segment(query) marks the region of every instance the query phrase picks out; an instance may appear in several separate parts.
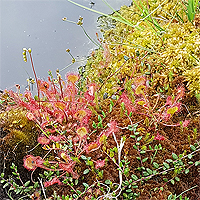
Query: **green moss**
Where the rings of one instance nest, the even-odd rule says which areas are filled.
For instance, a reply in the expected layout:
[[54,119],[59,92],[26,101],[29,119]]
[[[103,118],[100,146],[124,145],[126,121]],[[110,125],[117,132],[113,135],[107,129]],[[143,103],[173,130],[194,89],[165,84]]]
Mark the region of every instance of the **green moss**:
[[[200,29],[196,27],[190,22],[188,20],[186,15],[183,11],[183,5],[178,1],[166,1],[160,8],[153,12],[151,16],[155,18],[164,31],[165,32],[160,32],[158,29],[154,30],[145,22],[140,20],[145,17],[144,16],[135,4],[129,7],[124,6],[118,11],[122,16],[135,24],[139,22],[142,29],[138,30],[138,29],[119,22],[115,22],[115,27],[108,30],[104,30],[104,43],[106,46],[104,44],[104,50],[96,50],[88,60],[86,67],[87,78],[88,82],[95,82],[102,86],[100,91],[102,96],[105,92],[111,95],[117,91],[119,79],[122,80],[131,76],[135,77],[148,74],[151,74],[151,79],[154,80],[154,74],[159,72],[160,76],[168,77],[169,72],[179,75],[183,75],[188,80],[188,71],[199,65],[200,55],[200,48],[199,44],[200,40]],[[149,13],[156,9],[160,5],[162,4],[162,1],[148,1],[149,6],[146,5],[146,1],[141,1],[146,8],[148,7]],[[188,87],[192,92],[196,92],[199,90],[197,84],[189,80]],[[160,65],[165,66],[160,70]],[[141,8],[142,4],[138,4]],[[125,58],[131,58],[128,60]]]

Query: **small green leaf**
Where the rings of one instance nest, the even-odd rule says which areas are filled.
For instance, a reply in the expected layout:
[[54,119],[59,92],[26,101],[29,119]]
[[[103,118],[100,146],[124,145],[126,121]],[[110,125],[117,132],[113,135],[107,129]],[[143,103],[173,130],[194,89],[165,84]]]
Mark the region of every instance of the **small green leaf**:
[[3,173],[1,173],[1,178],[3,178],[5,174]]
[[23,190],[25,193],[31,191],[32,188],[27,188]]
[[24,185],[26,188],[30,183],[30,181],[27,181]]
[[160,173],[162,173],[162,175],[166,175],[167,173],[168,172],[164,171]]
[[128,193],[132,192],[132,189],[127,189],[126,192]]
[[111,181],[107,179],[105,182],[105,184],[109,184],[108,185],[112,183]]
[[147,177],[148,175],[149,177],[149,173],[145,171],[143,171],[143,176]]
[[89,169],[85,169],[83,173],[84,174],[88,174],[89,173]]
[[200,165],[200,161],[196,161],[195,163],[195,167],[196,166]]
[[173,178],[170,182],[174,185],[175,183],[174,179]]
[[47,176],[49,175],[47,171],[44,171],[44,175]]
[[149,149],[152,150],[154,149],[150,146],[152,145],[149,145]]
[[8,186],[9,184],[10,183],[6,183],[3,187],[4,188]]
[[107,117],[106,116],[105,112],[103,110],[102,112],[103,118]]
[[[16,194],[19,194],[22,190],[21,189],[17,189],[15,191]],[[26,190],[28,190],[28,188],[25,189],[24,192],[26,192]],[[30,190],[29,191],[30,191]],[[28,191],[27,191],[28,192]]]
[[133,131],[134,130],[132,126],[133,125],[128,125],[127,129],[128,127],[128,130]]
[[176,177],[175,178],[176,181],[180,181],[180,178]]
[[190,154],[188,155],[188,159],[190,159],[194,156],[191,154]]
[[153,171],[151,169],[147,168],[146,170],[151,176],[153,173]]
[[80,190],[76,190],[76,192],[80,195],[82,192]]
[[192,151],[196,151],[196,147],[192,145],[190,145],[190,147]]
[[153,162],[153,166],[157,169],[159,168],[159,164],[155,162]]
[[140,134],[139,132],[134,132],[134,136],[135,134],[136,136]]
[[162,187],[160,187],[160,191],[163,191],[165,189]]
[[83,184],[86,190],[89,186],[87,183],[83,183]]
[[124,170],[124,174],[127,175],[130,170],[129,168],[125,168]]
[[109,113],[113,112],[112,111],[113,106],[110,104],[109,109]]
[[103,128],[102,121],[100,121],[97,125],[98,127]]
[[164,167],[167,169],[171,168],[170,167],[169,164],[168,164],[165,162],[163,162]]
[[101,116],[99,114],[98,116],[98,121],[101,122],[102,120]]
[[141,158],[140,157],[136,157],[137,160],[141,160]]
[[168,179],[167,178],[163,178],[164,183],[165,182],[168,182]]
[[113,107],[114,105],[114,104],[112,100],[110,100],[110,103]]
[[185,174],[188,174],[189,173],[189,169],[186,169],[185,172]]
[[142,162],[146,162],[148,159],[148,157],[147,157],[143,159],[142,158]]
[[0,182],[1,183],[2,183],[6,182],[3,178]]
[[92,126],[93,128],[97,128],[96,124],[93,120]]
[[137,150],[138,149],[136,145],[133,145],[133,148]]
[[179,159],[178,158],[178,156],[174,153],[172,153],[172,158],[175,160]]
[[131,177],[134,181],[138,180],[138,177],[136,175],[132,174]]
[[169,163],[174,162],[172,161],[174,160],[170,159],[165,160]]
[[83,160],[87,160],[87,157],[83,155],[81,155],[81,157]]
[[137,139],[138,143],[143,137],[143,136],[139,136]]
[[39,183],[37,182],[34,183],[34,188],[35,188],[39,187]]

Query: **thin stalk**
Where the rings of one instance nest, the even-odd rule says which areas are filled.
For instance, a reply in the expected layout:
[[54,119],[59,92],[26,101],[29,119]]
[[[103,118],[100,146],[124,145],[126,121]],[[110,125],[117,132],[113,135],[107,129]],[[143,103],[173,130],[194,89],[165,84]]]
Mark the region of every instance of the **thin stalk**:
[[128,23],[130,23],[130,21],[129,21],[122,16],[114,9],[109,5],[111,4],[107,4],[109,3],[104,0],[102,0],[109,8],[123,20],[127,22]]
[[32,51],[28,50],[30,57],[30,59],[33,71],[36,81],[38,93],[38,97],[39,107],[40,109],[40,93],[38,81],[36,73],[34,66],[32,57],[31,52]]
[[187,192],[199,186],[197,185],[194,186],[184,191],[176,197],[176,199],[180,197],[180,196],[186,192]]
[[97,14],[105,16],[111,18],[115,20],[123,23],[128,25],[132,27],[136,27],[129,21],[128,22],[116,17],[114,17],[112,16],[99,11],[92,9],[82,5],[70,0],[67,0],[70,2],[78,6],[93,12],[97,13]]
[[84,33],[88,38],[91,42],[100,48],[103,49],[102,45],[99,44],[94,41],[87,33],[82,25],[79,26],[83,29]]

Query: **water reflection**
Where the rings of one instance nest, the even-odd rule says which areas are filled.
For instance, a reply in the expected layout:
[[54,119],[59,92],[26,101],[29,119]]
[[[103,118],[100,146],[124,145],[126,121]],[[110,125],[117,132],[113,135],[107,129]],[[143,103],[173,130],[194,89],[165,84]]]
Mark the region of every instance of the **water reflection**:
[[[46,79],[48,74],[47,72],[50,68],[54,73],[58,67],[58,69],[62,69],[71,63],[71,57],[64,51],[69,48],[74,57],[79,61],[72,65],[62,72],[64,74],[68,71],[76,70],[79,66],[84,65],[87,56],[92,50],[96,48],[94,44],[84,35],[83,31],[79,26],[69,23],[63,22],[62,19],[65,15],[69,20],[78,21],[80,15],[83,17],[83,25],[87,32],[92,38],[96,39],[95,33],[99,32],[100,37],[101,35],[97,28],[97,14],[83,9],[70,3],[65,0],[55,1],[44,1],[36,0],[32,1],[4,0],[0,0],[1,22],[1,54],[0,77],[0,89],[11,88],[16,84],[20,84],[22,88],[26,88],[27,84],[26,80],[33,78],[29,57],[27,63],[23,63],[22,52],[23,47],[29,48],[31,46],[34,64],[39,78]],[[101,0],[83,0],[80,4],[107,13],[113,13]],[[107,2],[112,5],[114,9],[118,9],[123,5],[129,5],[132,0],[108,0]]]

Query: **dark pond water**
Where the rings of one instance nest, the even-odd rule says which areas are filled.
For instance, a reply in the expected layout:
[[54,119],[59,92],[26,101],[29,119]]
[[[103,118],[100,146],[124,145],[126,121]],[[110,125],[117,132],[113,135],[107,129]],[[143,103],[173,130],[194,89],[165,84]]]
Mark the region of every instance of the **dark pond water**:
[[[74,57],[81,61],[74,64],[62,72],[63,76],[67,71],[76,71],[79,66],[84,65],[86,58],[92,50],[96,48],[94,44],[90,42],[84,34],[82,29],[75,24],[63,21],[62,18],[66,17],[70,20],[77,22],[81,15],[83,18],[83,25],[87,32],[92,38],[96,39],[96,32],[98,32],[101,37],[101,34],[97,27],[97,19],[99,15],[79,7],[65,0],[32,0],[27,1],[11,0],[0,0],[0,34],[1,38],[0,49],[0,89],[15,89],[14,84],[20,84],[22,89],[26,87],[28,78],[33,76],[29,57],[27,63],[24,62],[22,58],[22,48],[24,47],[32,49],[33,61],[39,78],[46,79],[49,68],[55,74],[55,69],[62,69],[71,63],[71,57],[66,53],[66,49],[70,49]],[[112,13],[112,10],[105,5],[102,0],[92,0],[92,4],[90,0],[76,0],[76,2],[86,6],[108,14]],[[130,5],[132,0],[106,0],[114,9],[118,10],[123,5]]]

